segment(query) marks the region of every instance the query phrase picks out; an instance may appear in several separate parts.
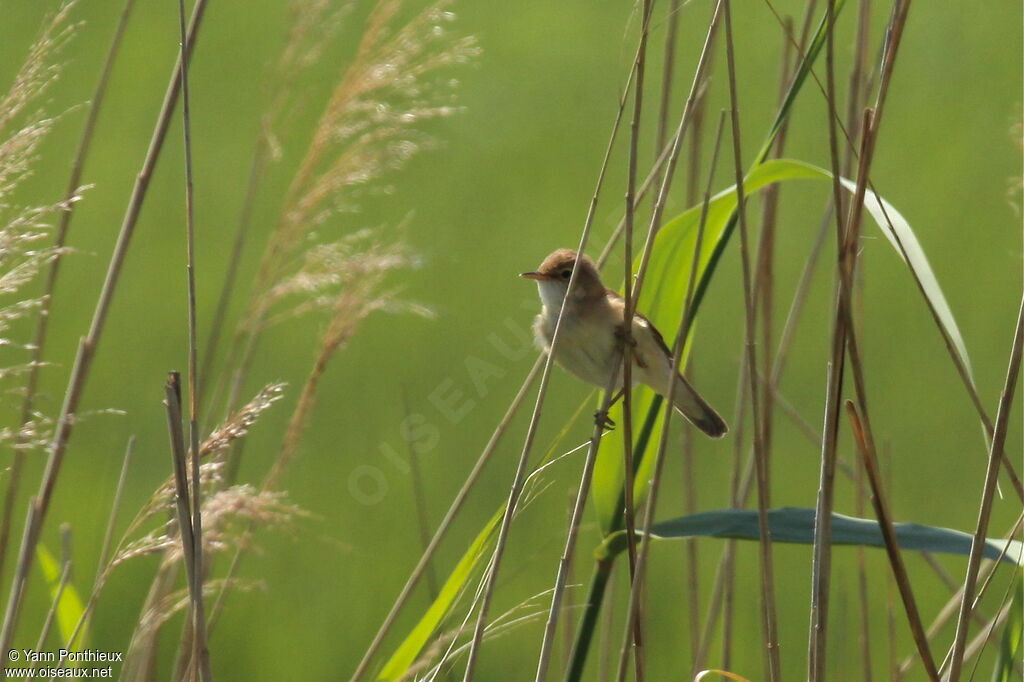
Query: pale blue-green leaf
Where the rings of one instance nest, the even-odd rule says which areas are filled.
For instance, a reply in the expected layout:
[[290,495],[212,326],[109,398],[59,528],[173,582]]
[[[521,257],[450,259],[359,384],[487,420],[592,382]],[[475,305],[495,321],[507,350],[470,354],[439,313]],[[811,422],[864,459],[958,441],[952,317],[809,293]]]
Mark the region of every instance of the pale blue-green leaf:
[[[653,539],[673,539],[708,537],[748,540],[760,540],[759,515],[756,510],[727,509],[704,512],[657,523],[650,528]],[[902,550],[920,551],[968,556],[971,550],[972,535],[960,531],[912,523],[896,523],[895,528],[897,542]],[[773,542],[813,545],[814,540],[815,508],[786,507],[768,511],[768,523]],[[831,541],[833,545],[852,545],[884,547],[885,543],[878,522],[872,519],[857,518],[833,513]],[[1018,540],[988,539],[983,552],[986,558],[1020,565],[1023,546]],[[625,531],[618,531],[606,539],[597,550],[597,556],[604,558],[616,555],[626,548]]]

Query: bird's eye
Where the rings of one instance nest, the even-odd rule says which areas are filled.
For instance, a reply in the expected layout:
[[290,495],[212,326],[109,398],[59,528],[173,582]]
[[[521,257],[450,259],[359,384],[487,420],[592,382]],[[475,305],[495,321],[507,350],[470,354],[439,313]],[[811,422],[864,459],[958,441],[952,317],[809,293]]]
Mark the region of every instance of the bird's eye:
[[561,279],[568,280],[570,279],[572,273],[572,269],[566,269],[560,272]]

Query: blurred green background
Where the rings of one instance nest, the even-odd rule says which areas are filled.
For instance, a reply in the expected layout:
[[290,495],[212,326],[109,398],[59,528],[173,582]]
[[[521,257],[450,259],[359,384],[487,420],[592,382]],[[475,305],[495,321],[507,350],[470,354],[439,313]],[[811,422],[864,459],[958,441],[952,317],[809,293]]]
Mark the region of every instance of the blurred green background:
[[[395,192],[363,199],[361,212],[333,219],[322,231],[331,236],[411,218],[405,234],[426,264],[391,280],[405,297],[433,308],[437,319],[375,314],[330,366],[309,431],[282,487],[312,516],[286,532],[262,532],[242,571],[266,589],[233,595],[211,641],[215,674],[229,680],[329,680],[349,674],[421,553],[409,470],[384,454],[389,449],[408,457],[400,429],[404,402],[440,430],[437,446],[421,457],[432,529],[446,509],[536,356],[521,341],[537,307],[534,287],[515,278],[554,248],[576,245],[633,51],[638,19],[632,4],[602,0],[458,4],[454,32],[477,37],[483,53],[473,64],[451,70],[464,112],[428,126],[442,144],[385,179]],[[982,397],[993,415],[1005,370],[1021,282],[1021,221],[1007,194],[1021,167],[1020,137],[1022,18],[1020,3],[919,3],[912,7],[872,170],[874,184],[913,224],[963,331]],[[126,440],[139,437],[124,508],[134,511],[170,472],[161,388],[167,370],[186,368],[182,161],[180,124],[175,125],[148,196],[83,405],[86,410],[120,409],[125,415],[94,414],[77,425],[43,542],[57,548],[57,525],[65,520],[73,527],[77,584],[89,586]],[[897,518],[973,531],[986,455],[975,414],[909,274],[872,224],[863,238],[864,343],[875,434],[891,457],[891,499]],[[139,168],[177,49],[177,3],[142,1],[131,23],[84,179],[94,186],[79,206],[53,310],[52,340],[39,408],[56,416],[77,339],[85,332],[135,173]],[[265,100],[258,85],[264,65],[277,56],[287,16],[282,3],[212,1],[192,68],[201,340],[208,329],[244,190],[249,157]],[[117,1],[82,0],[74,15],[85,22],[63,55],[67,70],[45,106],[64,115],[18,201],[51,202],[62,193],[81,123],[120,8]],[[514,525],[493,616],[552,585],[581,456],[550,468],[551,484]],[[742,294],[735,240],[705,299],[695,340],[693,373],[698,387],[731,421],[742,346]],[[241,478],[258,483],[271,462],[315,350],[322,320],[308,317],[277,326],[265,337],[246,395],[275,379],[291,383],[286,399],[259,421],[248,441]],[[744,155],[756,153],[775,110],[782,32],[764,2],[734,3]],[[285,157],[271,171],[256,208],[257,247],[243,261],[243,294],[316,116],[357,41],[369,3],[360,2],[312,74],[304,113],[283,135]],[[683,548],[667,542],[654,550],[647,616],[651,680],[681,679],[690,662]],[[781,392],[811,424],[819,424],[830,330],[831,243],[798,332]],[[781,324],[830,189],[823,183],[797,183],[783,187],[777,251],[777,326]],[[782,545],[776,549],[784,678],[798,679],[805,668],[810,549]],[[506,493],[526,429],[527,408],[517,419],[435,563],[445,575]],[[114,574],[92,624],[95,648],[124,651],[157,560],[133,560]],[[779,414],[773,454],[773,505],[814,506],[818,450]],[[836,550],[830,680],[859,679],[854,552]],[[747,544],[739,555],[736,647],[731,669],[753,679],[762,678],[756,545]],[[542,626],[537,622],[484,649],[479,679],[531,680]],[[10,81],[51,2],[6,2],[0,27],[0,84]],[[809,83],[795,109],[787,156],[827,167],[827,131],[823,96]],[[697,441],[698,508],[725,508],[734,443]],[[681,110],[712,4],[695,0],[681,10],[673,117]],[[535,452],[545,449],[586,394],[583,385],[559,371],[552,382]],[[888,659],[884,556],[870,552],[875,673]],[[594,245],[602,245],[621,214],[625,163],[620,144],[594,228]],[[924,617],[932,618],[949,592],[921,560],[908,560]],[[658,513],[663,519],[683,512],[682,467],[673,456]],[[849,7],[841,17],[836,58],[844,93],[856,13]],[[35,577],[19,642],[27,645],[44,614],[44,584]],[[661,11],[653,24],[649,111],[654,110],[665,24]],[[724,52],[718,52],[707,102],[712,115],[727,105]],[[587,515],[574,583],[586,583],[597,523]],[[701,542],[703,609],[722,542]],[[469,406],[458,424],[446,419],[429,397],[438,390]],[[1009,495],[996,503],[992,531],[1005,532],[1020,510]],[[476,358],[498,368],[480,396],[466,367]],[[895,652],[900,658],[914,649],[901,611],[896,611]],[[396,634],[406,631],[428,602],[421,592],[401,619]],[[889,9],[873,2],[872,59]],[[839,478],[838,511],[853,513],[852,487]],[[522,350],[513,359],[503,357],[488,340],[493,333]],[[34,490],[45,458],[32,454],[25,490]],[[682,171],[666,215],[685,209]],[[775,7],[799,21],[804,3],[779,0]],[[653,117],[641,143],[648,164],[654,152]],[[19,400],[6,397],[4,423],[15,423]],[[959,558],[942,562],[959,581],[967,561]],[[1007,452],[1020,453],[1020,419],[1016,419]],[[583,442],[591,427],[582,419],[567,442]],[[716,187],[729,185],[731,162],[722,163]],[[353,474],[367,464],[379,472],[374,482]],[[613,259],[611,284],[621,280],[621,255]],[[841,454],[851,457],[849,432],[843,432]]]

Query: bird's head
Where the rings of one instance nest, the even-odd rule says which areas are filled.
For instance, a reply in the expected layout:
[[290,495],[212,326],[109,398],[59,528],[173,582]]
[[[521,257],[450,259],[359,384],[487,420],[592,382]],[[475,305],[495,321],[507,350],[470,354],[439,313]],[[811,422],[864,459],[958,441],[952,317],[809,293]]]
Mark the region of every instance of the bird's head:
[[606,294],[595,263],[587,255],[579,256],[575,251],[568,249],[559,249],[548,255],[535,271],[521,273],[520,277],[536,280],[541,298],[545,305],[559,308],[567,293],[574,268],[578,270],[573,290],[573,299],[581,300],[602,297]]

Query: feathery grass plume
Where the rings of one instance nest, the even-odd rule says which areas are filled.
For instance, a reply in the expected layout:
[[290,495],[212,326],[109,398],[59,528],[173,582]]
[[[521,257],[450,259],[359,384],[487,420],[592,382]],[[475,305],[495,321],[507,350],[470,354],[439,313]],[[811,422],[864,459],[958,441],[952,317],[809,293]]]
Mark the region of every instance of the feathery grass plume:
[[308,148],[289,187],[279,220],[268,240],[239,331],[240,338],[248,338],[235,368],[231,391],[236,394],[248,368],[255,342],[282,290],[303,281],[294,277],[313,259],[331,257],[330,247],[316,247],[315,231],[338,213],[356,211],[361,197],[371,190],[386,192],[391,190],[375,183],[389,172],[402,167],[412,156],[433,144],[433,138],[418,127],[422,122],[456,113],[452,100],[455,81],[438,73],[443,67],[466,62],[478,52],[473,37],[451,38],[445,26],[454,19],[445,0],[433,4],[402,25],[394,26],[402,0],[379,0],[370,14],[356,56],[342,74],[319,119]]
[[[204,525],[203,544],[205,553],[217,553],[236,548],[249,541],[248,530],[253,525],[274,528],[284,527],[299,517],[308,516],[307,512],[296,506],[288,503],[283,493],[257,490],[251,485],[240,485],[218,490],[213,484],[218,478],[219,465],[207,464],[204,468],[204,486],[213,490],[203,502]],[[162,526],[134,540],[124,543],[109,564],[112,569],[136,557],[161,553],[165,563],[180,562],[182,549],[175,522],[169,521]],[[157,510],[169,510],[173,503],[173,490],[163,485],[154,496],[154,500],[161,502],[150,510],[150,518]]]
[[277,460],[264,482],[264,489],[274,489],[281,474],[293,459],[309,416],[315,403],[320,380],[334,354],[353,336],[363,320],[376,310],[409,311],[424,315],[431,314],[425,307],[397,299],[395,290],[382,288],[388,274],[397,269],[416,267],[421,263],[419,257],[400,242],[387,243],[381,240],[377,230],[364,229],[330,244],[315,246],[306,252],[303,264],[296,273],[280,282],[267,297],[273,302],[298,296],[300,302],[281,315],[288,317],[319,310],[327,312],[327,324],[321,337],[319,349],[287,428]]
[[[190,602],[190,598],[187,588],[170,592],[146,609],[140,618],[126,653],[126,670],[131,656],[138,647],[140,642],[146,641],[154,636],[167,621],[177,614],[188,609]],[[248,591],[263,589],[264,585],[259,581],[236,579],[227,580],[217,579],[209,579],[204,582],[203,591],[206,598],[213,598],[229,581],[233,588]]]
[[[59,254],[57,249],[38,244],[48,236],[50,219],[81,198],[77,193],[68,200],[41,206],[24,206],[14,203],[14,194],[23,181],[32,175],[42,141],[60,118],[48,116],[42,109],[32,109],[61,75],[62,65],[55,59],[80,25],[69,23],[69,13],[74,4],[74,0],[63,3],[45,22],[40,34],[30,47],[25,61],[16,74],[10,87],[0,100],[0,302],[19,294],[24,286],[35,278],[42,267]],[[7,337],[13,323],[40,307],[40,299],[20,299],[0,305],[0,346],[18,345]]]
[[225,452],[232,442],[247,435],[251,427],[258,419],[262,413],[283,397],[283,393],[286,383],[279,382],[269,384],[265,387],[248,403],[238,410],[206,437],[200,446],[200,458],[215,457]]
[[[337,32],[343,18],[354,6],[356,0],[291,0],[288,7],[289,20],[284,45],[276,61],[266,68],[261,85],[267,105],[260,118],[259,127],[250,161],[245,193],[239,214],[232,247],[205,348],[201,377],[210,377],[225,328],[225,319],[237,285],[241,260],[246,250],[254,215],[255,204],[269,165],[284,157],[277,131],[291,126],[305,99],[299,96],[303,75],[320,57],[325,45]],[[220,403],[219,391],[225,382],[216,382],[214,398],[207,407]],[[235,344],[241,339],[236,333]]]
[[[224,480],[224,463],[221,457],[233,442],[248,435],[251,428],[265,411],[282,398],[285,383],[271,383],[258,392],[248,403],[239,409],[209,434],[200,446],[200,456],[203,461],[200,467],[201,485],[211,493],[222,485]],[[118,557],[127,546],[128,540],[150,519],[159,512],[163,512],[172,506],[175,487],[173,476],[168,476],[154,492],[129,524],[116,553]]]
[[[29,48],[27,55],[6,92],[0,94],[0,347],[30,350],[28,345],[15,343],[9,336],[16,321],[38,311],[42,304],[42,299],[23,296],[22,288],[36,278],[42,268],[63,252],[59,249],[41,243],[48,237],[51,219],[80,199],[78,191],[62,201],[40,206],[25,206],[16,202],[15,194],[22,182],[32,175],[42,142],[59,120],[59,116],[48,116],[39,102],[62,73],[63,66],[58,60],[59,54],[80,25],[70,22],[70,12],[76,0],[67,0],[44,20],[42,29]],[[27,415],[19,429],[5,429],[0,435],[0,444],[14,448],[0,520],[0,576],[3,572],[12,522],[13,507],[19,486],[25,450],[41,448],[48,441],[51,424],[45,416],[35,412]],[[0,369],[0,381],[31,374],[34,364],[22,362]],[[25,395],[27,382],[22,382],[16,388],[5,386],[4,391]]]

